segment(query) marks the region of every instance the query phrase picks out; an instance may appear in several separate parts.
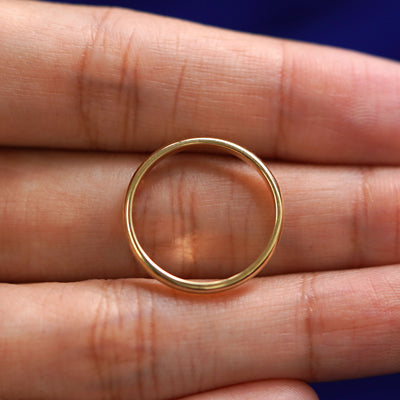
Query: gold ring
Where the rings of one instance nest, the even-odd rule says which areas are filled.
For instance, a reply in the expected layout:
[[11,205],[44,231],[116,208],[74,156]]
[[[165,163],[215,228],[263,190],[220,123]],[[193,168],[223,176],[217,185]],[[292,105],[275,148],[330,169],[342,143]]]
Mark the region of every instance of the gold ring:
[[[147,271],[150,275],[172,288],[186,292],[199,293],[215,293],[236,287],[250,279],[260,272],[272,255],[277,245],[281,233],[283,214],[282,196],[278,185],[273,175],[260,159],[251,152],[240,146],[231,142],[214,138],[192,138],[173,143],[154,152],[141,164],[134,174],[130,182],[126,193],[124,215],[127,234],[131,249],[139,262]],[[225,279],[206,281],[199,281],[183,279],[167,272],[153,261],[145,251],[140,244],[134,228],[133,213],[133,204],[136,192],[143,177],[161,160],[167,156],[180,152],[191,146],[216,146],[234,155],[256,168],[257,172],[264,178],[271,188],[275,205],[275,221],[273,230],[269,241],[259,257],[250,265],[242,271]]]

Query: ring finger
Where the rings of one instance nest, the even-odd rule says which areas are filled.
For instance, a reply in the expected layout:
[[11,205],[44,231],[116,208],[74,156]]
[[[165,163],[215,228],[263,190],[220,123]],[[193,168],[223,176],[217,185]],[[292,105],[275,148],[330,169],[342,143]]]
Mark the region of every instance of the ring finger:
[[[126,241],[122,216],[123,199],[130,177],[144,156],[138,155],[36,151],[2,150],[0,160],[0,212],[2,216],[0,231],[0,280],[12,282],[30,281],[75,280],[95,278],[146,277],[134,260]],[[242,269],[255,259],[265,245],[271,230],[273,205],[264,184],[244,163],[224,157],[195,155],[177,155],[147,176],[136,202],[136,225],[142,244],[152,257],[171,272],[188,278],[223,277]],[[388,264],[400,262],[400,170],[396,168],[321,167],[277,164],[269,164],[282,188],[285,205],[284,229],[278,249],[264,273],[268,274],[335,269]]]

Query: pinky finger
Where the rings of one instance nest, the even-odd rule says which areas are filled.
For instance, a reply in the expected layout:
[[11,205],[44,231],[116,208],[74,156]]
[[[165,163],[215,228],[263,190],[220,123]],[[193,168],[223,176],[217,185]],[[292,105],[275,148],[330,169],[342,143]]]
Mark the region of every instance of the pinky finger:
[[264,381],[252,382],[232,386],[212,391],[194,395],[180,399],[181,400],[318,400],[318,397],[312,388],[304,382],[296,380],[268,380]]

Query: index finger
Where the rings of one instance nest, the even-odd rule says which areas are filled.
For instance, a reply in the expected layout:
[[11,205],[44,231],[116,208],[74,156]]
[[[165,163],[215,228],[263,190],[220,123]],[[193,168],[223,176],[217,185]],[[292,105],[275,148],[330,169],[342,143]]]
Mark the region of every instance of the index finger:
[[82,7],[30,2],[2,2],[0,6],[0,39],[3,51],[0,67],[0,143],[4,145],[135,151],[150,151],[166,143],[186,137],[209,136],[232,140],[256,151],[260,156],[311,162],[354,163],[399,163],[400,137],[398,130],[400,123],[400,66],[396,63],[345,51],[226,31],[185,22],[118,9]]

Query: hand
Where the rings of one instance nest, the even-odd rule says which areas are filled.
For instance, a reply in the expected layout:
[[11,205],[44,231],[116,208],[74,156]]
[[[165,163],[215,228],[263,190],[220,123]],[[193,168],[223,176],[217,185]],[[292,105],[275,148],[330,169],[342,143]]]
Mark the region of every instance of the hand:
[[[125,10],[68,6],[44,3],[4,1],[0,3],[0,165],[1,261],[0,280],[0,398],[8,399],[169,399],[173,398],[212,399],[315,399],[315,393],[303,382],[356,377],[400,371],[400,215],[400,67],[397,63],[346,51],[231,32]],[[198,136],[221,137],[241,144],[264,158],[280,183],[285,203],[285,223],[281,243],[262,276],[233,291],[209,296],[182,294],[149,279],[135,262],[125,238],[122,217],[123,199],[130,177],[147,152],[178,139]],[[218,277],[243,268],[261,251],[270,227],[263,188],[241,163],[212,155],[178,156],[149,177],[136,204],[140,233],[147,250],[173,273],[192,278]]]

